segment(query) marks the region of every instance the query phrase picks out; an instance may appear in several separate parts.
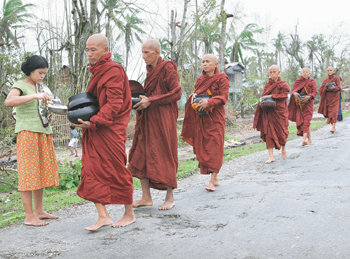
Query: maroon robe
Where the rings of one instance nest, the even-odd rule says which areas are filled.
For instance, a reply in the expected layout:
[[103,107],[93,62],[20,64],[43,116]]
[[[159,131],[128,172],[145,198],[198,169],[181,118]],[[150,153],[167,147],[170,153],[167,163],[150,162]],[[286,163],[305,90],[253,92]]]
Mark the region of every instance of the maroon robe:
[[[338,111],[339,109],[339,104],[340,96],[339,91],[341,90],[340,79],[338,76],[332,75],[326,78],[322,83],[321,87],[320,88],[320,93],[321,99],[319,107],[318,112],[319,113],[323,114],[325,118],[328,118],[327,122],[328,124],[337,122]],[[336,84],[335,89],[331,91],[327,91],[326,84],[331,82],[335,82]]]
[[130,172],[126,167],[127,159],[125,149],[126,133],[126,129],[129,119],[131,107],[131,93],[127,76],[122,66],[114,62],[110,58],[111,54],[107,53],[98,62],[89,68],[92,75],[87,92],[91,93],[98,98],[100,108],[99,112],[90,119],[91,125],[90,129],[84,129],[81,141],[83,150],[82,159],[81,183],[77,191],[78,195],[83,198],[96,203],[109,204],[132,204],[132,197],[133,187],[132,176]]
[[177,188],[177,184],[176,175],[178,166],[177,135],[177,125],[178,109],[177,102],[181,97],[181,87],[179,84],[179,77],[176,64],[170,61],[165,61],[160,56],[156,67],[147,66],[147,75],[144,89],[152,105],[141,111],[141,114],[137,114],[137,119],[133,141],[129,156],[129,165],[128,167],[131,171],[133,176],[142,179],[149,179],[151,187],[157,189],[164,190],[168,187]]
[[268,111],[260,107],[260,103],[259,102],[255,112],[253,127],[257,129],[260,133],[262,139],[266,144],[267,148],[273,148],[280,149],[281,145],[285,145],[286,143],[289,132],[288,129],[288,111],[287,104],[288,94],[290,89],[287,83],[278,78],[276,82],[271,79],[269,81],[265,86],[262,96],[268,95],[272,95],[272,97],[276,102],[276,109]]
[[[316,98],[317,92],[317,88],[315,80],[311,78],[307,79],[300,77],[295,81],[291,95],[290,101],[288,106],[289,116],[289,120],[296,122],[297,130],[297,135],[301,136],[305,133],[309,132],[313,113],[314,101],[315,96]],[[303,105],[299,105],[296,101],[294,94],[295,92],[302,93],[307,93],[307,95],[311,97],[307,103]]]
[[217,67],[214,75],[210,77],[203,71],[201,76],[197,80],[195,86],[195,94],[208,94],[207,92],[208,88],[212,96],[208,101],[209,104],[208,109],[209,110],[208,114],[201,115],[191,107],[191,103],[192,95],[188,100],[185,107],[185,116],[183,124],[182,135],[183,140],[193,146],[193,150],[198,161],[201,174],[207,174],[211,172],[218,174],[223,162],[224,143],[225,125],[225,105],[227,101],[229,88],[229,80],[226,74],[222,73],[219,73]]

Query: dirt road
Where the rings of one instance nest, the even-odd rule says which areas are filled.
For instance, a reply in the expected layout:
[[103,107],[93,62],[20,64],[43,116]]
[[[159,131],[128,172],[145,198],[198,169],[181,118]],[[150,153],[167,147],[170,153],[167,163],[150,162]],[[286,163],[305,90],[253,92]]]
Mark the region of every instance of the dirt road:
[[[350,254],[350,133],[350,117],[337,125],[337,130],[334,135],[330,134],[328,125],[313,133],[313,145],[300,147],[300,138],[287,143],[288,158],[284,160],[276,153],[276,162],[269,165],[263,165],[268,155],[265,151],[238,158],[224,164],[221,173],[221,184],[214,193],[208,193],[203,188],[209,177],[195,175],[179,182],[179,189],[175,191],[176,205],[172,211],[158,211],[157,207],[161,204],[164,193],[153,191],[155,206],[136,209],[137,222],[125,228],[117,229],[106,227],[95,233],[85,232],[84,227],[92,224],[96,219],[94,206],[90,203],[59,211],[60,220],[51,221],[49,226],[40,228],[28,227],[18,224],[0,230],[0,258],[251,258],[349,258]],[[115,220],[122,215],[121,206],[108,206],[111,215]],[[140,198],[140,191],[135,191],[135,199]]]

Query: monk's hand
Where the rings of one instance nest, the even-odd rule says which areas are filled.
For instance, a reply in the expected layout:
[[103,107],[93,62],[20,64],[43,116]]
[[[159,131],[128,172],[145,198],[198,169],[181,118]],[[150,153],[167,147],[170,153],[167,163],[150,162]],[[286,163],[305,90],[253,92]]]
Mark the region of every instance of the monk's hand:
[[331,91],[335,91],[336,87],[334,85],[328,88],[330,92]]
[[193,104],[194,99],[195,99],[197,94],[195,93],[194,92],[191,96],[191,104]]
[[80,124],[76,124],[72,123],[70,124],[76,127],[84,128],[86,129],[91,128],[91,124],[90,121],[83,121],[82,119],[78,119],[78,122],[82,123]]
[[138,103],[134,105],[134,109],[135,107],[137,111],[139,111],[143,110],[147,108],[151,105],[151,102],[150,102],[148,97],[143,95],[140,95],[141,101]]
[[307,101],[309,101],[311,97],[307,95],[308,96],[304,96],[302,99],[302,104],[305,104],[309,102]]
[[209,104],[208,100],[201,100],[198,105],[197,108],[198,111],[206,111],[209,105]]
[[300,99],[300,94],[296,92],[293,93],[293,94],[295,98]]

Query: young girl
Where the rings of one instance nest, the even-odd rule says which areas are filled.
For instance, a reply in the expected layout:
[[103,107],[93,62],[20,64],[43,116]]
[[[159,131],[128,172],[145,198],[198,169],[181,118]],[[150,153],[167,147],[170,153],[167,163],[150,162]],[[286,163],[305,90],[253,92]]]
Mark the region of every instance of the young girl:
[[[5,105],[9,107],[16,107],[16,122],[15,133],[17,133],[17,156],[18,178],[18,189],[21,193],[22,200],[26,216],[24,224],[32,226],[43,226],[50,223],[41,219],[57,219],[58,217],[45,212],[43,208],[43,193],[45,187],[54,186],[59,186],[59,181],[58,170],[52,138],[52,128],[47,124],[48,120],[44,110],[39,112],[39,104],[52,98],[45,93],[39,91],[40,84],[43,80],[48,69],[48,62],[43,56],[34,55],[27,58],[25,62],[22,64],[21,69],[27,77],[23,80],[15,82],[5,101]],[[32,195],[34,198],[34,213],[32,205]]]

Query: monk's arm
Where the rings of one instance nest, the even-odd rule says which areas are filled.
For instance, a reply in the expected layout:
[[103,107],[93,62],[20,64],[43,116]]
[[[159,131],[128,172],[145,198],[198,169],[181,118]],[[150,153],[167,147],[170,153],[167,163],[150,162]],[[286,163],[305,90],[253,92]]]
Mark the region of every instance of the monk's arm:
[[276,94],[272,94],[271,98],[272,97],[274,99],[281,99],[288,98],[288,94],[290,90],[290,89],[287,83],[283,83],[283,85],[278,87],[278,90]]
[[309,93],[307,94],[312,97],[313,100],[316,96],[317,94],[317,87],[315,79],[314,81],[313,79],[311,83],[312,85],[312,91]]
[[166,86],[169,91],[168,92],[164,94],[150,96],[148,100],[152,103],[159,104],[167,104],[178,101],[181,97],[181,85],[179,85],[179,76],[177,71],[173,65],[171,64],[167,64],[162,72],[161,76],[164,76],[163,79]]
[[208,100],[209,108],[212,108],[218,105],[225,105],[227,101],[229,92],[229,82],[228,78],[224,78],[219,80],[219,94],[214,96]]
[[336,77],[335,79],[336,85],[334,91],[340,91],[341,89],[341,82],[339,77]]
[[326,90],[326,84],[324,81],[321,85],[320,89],[319,92],[320,90],[320,95],[323,96],[325,94]]
[[123,103],[124,91],[124,80],[126,80],[123,75],[119,69],[113,69],[113,72],[110,78],[106,82],[104,86],[106,89],[107,103],[100,108],[99,112],[90,119],[91,124],[91,128],[93,129],[99,126],[106,126],[113,123],[115,117],[118,113],[121,108]]

